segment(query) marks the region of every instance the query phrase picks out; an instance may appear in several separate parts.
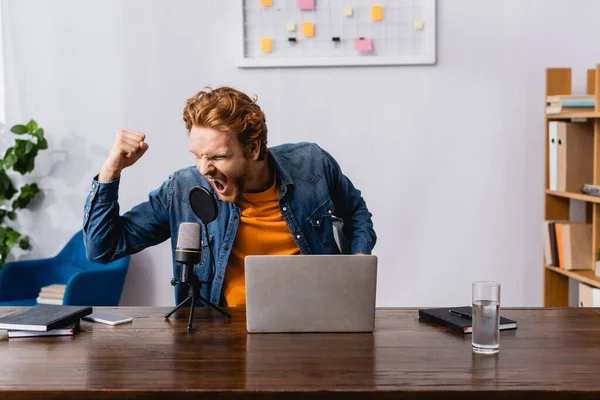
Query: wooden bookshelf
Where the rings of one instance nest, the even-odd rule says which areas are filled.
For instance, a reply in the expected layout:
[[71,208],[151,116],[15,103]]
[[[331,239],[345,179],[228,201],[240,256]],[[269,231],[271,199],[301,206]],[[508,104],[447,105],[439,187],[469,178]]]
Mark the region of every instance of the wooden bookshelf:
[[600,196],[593,196],[581,193],[562,192],[556,191],[552,191],[546,188],[546,194],[557,197],[578,200],[591,203],[600,203]]
[[554,266],[548,266],[547,264],[546,269],[554,272],[577,280],[597,288],[600,288],[600,278],[596,276],[594,271],[586,270],[578,271],[576,270],[572,271],[564,270]]
[[[578,200],[586,202],[586,221],[592,224],[592,247],[593,255],[592,260],[596,259],[596,250],[600,248],[600,197],[591,196],[580,193],[549,191],[549,123],[556,120],[587,119],[593,122],[594,145],[593,184],[600,185],[600,63],[595,68],[587,71],[586,95],[595,95],[595,107],[587,111],[577,111],[571,112],[567,110],[557,114],[546,115],[545,122],[545,195],[544,214],[545,220],[569,220],[571,200]],[[569,277],[600,289],[600,278],[596,277],[594,260],[591,270],[566,270],[543,264],[544,288],[544,305],[548,307],[565,307],[569,305]],[[547,68],[546,73],[546,96],[572,94],[572,70],[568,68]]]
[[596,111],[587,111],[569,112],[568,110],[557,114],[551,114],[547,115],[547,120],[560,120],[581,119],[589,119],[600,118],[600,112]]

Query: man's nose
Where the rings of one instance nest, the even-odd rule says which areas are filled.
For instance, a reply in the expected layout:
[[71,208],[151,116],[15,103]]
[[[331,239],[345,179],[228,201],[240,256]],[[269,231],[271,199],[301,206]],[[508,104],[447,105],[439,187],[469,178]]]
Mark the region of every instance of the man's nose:
[[198,168],[201,174],[204,175],[209,175],[214,170],[214,166],[211,161],[204,159],[200,159],[198,162]]

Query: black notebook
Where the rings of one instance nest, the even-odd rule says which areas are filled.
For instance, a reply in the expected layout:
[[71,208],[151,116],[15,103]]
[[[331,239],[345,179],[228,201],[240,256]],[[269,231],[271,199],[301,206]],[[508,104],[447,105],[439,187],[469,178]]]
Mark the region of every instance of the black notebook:
[[40,304],[38,305],[29,307],[9,315],[0,318],[0,329],[11,330],[36,331],[44,332],[59,328],[69,323],[77,321],[83,317],[92,313],[92,306],[70,306],[56,305]]
[[[419,315],[424,321],[434,322],[461,333],[472,333],[472,323],[471,319],[472,311],[472,307],[468,306],[463,307],[419,309]],[[513,320],[500,316],[500,330],[515,329],[517,328],[517,322]]]

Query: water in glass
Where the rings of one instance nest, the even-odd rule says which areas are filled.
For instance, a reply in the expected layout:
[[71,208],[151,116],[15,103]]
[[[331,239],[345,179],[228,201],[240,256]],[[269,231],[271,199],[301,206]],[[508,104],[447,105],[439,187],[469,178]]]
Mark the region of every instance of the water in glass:
[[474,352],[482,354],[496,354],[499,350],[499,310],[500,306],[498,301],[478,300],[473,303],[472,328],[472,344]]

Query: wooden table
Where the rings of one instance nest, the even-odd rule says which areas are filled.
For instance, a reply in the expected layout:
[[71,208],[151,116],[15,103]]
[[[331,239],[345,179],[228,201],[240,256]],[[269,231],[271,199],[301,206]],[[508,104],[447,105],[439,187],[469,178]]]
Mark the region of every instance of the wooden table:
[[[569,398],[600,398],[600,309],[504,309],[502,315],[518,321],[518,330],[501,332],[500,353],[494,356],[478,356],[471,352],[471,335],[464,335],[419,320],[415,309],[377,309],[376,330],[373,334],[246,334],[244,309],[230,309],[233,320],[227,321],[210,309],[197,309],[195,315],[196,332],[186,333],[188,309],[182,309],[167,321],[162,316],[170,308],[118,308],[109,310],[134,317],[134,323],[112,326],[82,321],[82,332],[71,337],[23,338],[0,342],[0,399],[145,398],[292,398],[310,394],[310,398],[336,397],[346,399],[387,398],[462,398],[504,399],[513,398],[546,399]],[[13,312],[17,308],[0,308],[0,316]]]

